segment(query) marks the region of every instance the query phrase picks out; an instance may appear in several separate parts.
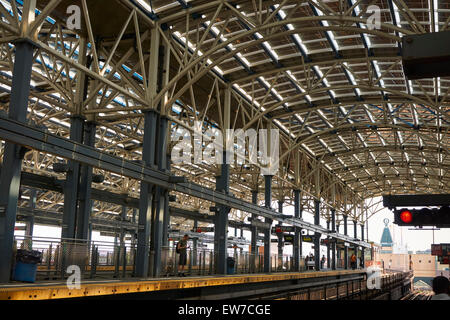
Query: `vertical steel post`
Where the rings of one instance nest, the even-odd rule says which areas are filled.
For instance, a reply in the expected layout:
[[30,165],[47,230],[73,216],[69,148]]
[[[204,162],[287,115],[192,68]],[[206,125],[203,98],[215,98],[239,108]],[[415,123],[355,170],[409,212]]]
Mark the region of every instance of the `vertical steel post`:
[[[314,241],[314,251],[315,265],[315,269],[316,271],[320,271],[320,238],[321,234],[317,232],[315,232]],[[320,200],[314,200],[315,207],[314,222],[315,225],[320,225]]]
[[[156,187],[155,195],[156,197],[156,209],[152,218],[151,252],[152,261],[152,269],[151,276],[158,277],[161,271],[161,256],[163,240],[163,234],[164,218],[166,207],[165,203],[168,190],[160,187]],[[157,137],[156,160],[159,171],[166,171],[167,159],[166,161],[167,151],[167,141],[168,119],[166,116],[161,115],[159,118],[159,129],[157,133]]]
[[[336,270],[336,239],[333,239],[332,244],[332,263],[331,268],[332,270]],[[333,207],[333,209],[331,209],[331,219],[332,217],[331,224],[332,232],[335,233],[336,231],[336,211]]]
[[[152,231],[150,247],[152,260],[151,271],[152,277],[158,277],[161,272],[162,246],[168,241],[163,238],[166,234],[163,228],[167,227],[168,206],[165,204],[168,200],[168,190],[160,187],[155,187],[155,209],[152,218]],[[158,118],[157,145],[156,150],[156,164],[159,170],[165,172],[167,169],[167,141],[169,121],[165,113],[165,106],[161,103],[158,107],[160,111],[160,115]],[[161,91],[167,83],[169,78],[170,51],[167,45],[160,45],[158,50],[157,77],[157,91]],[[159,40],[159,32],[158,34],[158,42]]]
[[[169,237],[168,233],[170,225],[170,220],[169,199],[169,193],[166,189],[165,196],[165,202],[164,200],[165,206],[164,210],[163,225],[163,247],[168,247],[169,243],[168,239]],[[166,169],[169,173],[171,170],[171,160],[169,155],[166,155]]]
[[[357,259],[356,260],[356,270],[358,267],[358,247],[356,244],[354,247],[354,253]],[[357,221],[355,220],[353,221],[354,225],[354,238],[357,239]]]
[[[193,258],[193,266],[197,266],[197,262],[198,246],[198,239],[199,238],[195,237],[193,239],[193,252],[192,250]],[[193,226],[195,231],[198,227],[198,220],[194,220],[194,224]]]
[[[137,250],[136,255],[136,277],[147,277],[149,269],[149,246],[152,210],[153,192],[153,185],[145,182],[141,182],[138,222]],[[156,128],[157,112],[154,110],[149,110],[144,113],[144,135],[142,159],[145,165],[150,166],[154,166],[155,160]]]
[[[89,231],[89,221],[92,210],[91,190],[92,186],[92,170],[93,170],[91,166],[82,165],[80,169],[80,176],[79,197],[79,209],[76,217],[77,221],[76,228],[76,239],[87,239]],[[95,145],[96,123],[90,121],[85,123],[84,130],[84,138],[83,144],[89,146],[94,147]]]
[[[251,229],[251,242],[250,271],[252,272],[256,272],[256,258],[258,254],[257,242],[258,234],[258,230],[256,226],[252,226]],[[252,190],[252,202],[253,204],[257,204],[258,200],[258,191],[256,190]],[[257,214],[252,214],[252,221],[253,221],[257,218]]]
[[[73,176],[72,183],[78,183],[78,186],[73,190],[76,190],[76,199],[69,198],[69,201],[72,201],[71,205],[75,205],[74,209],[66,209],[71,214],[75,213],[75,229],[74,238],[87,240],[89,231],[89,221],[92,210],[91,192],[92,182],[92,167],[79,164],[77,168],[79,170],[78,177]],[[78,71],[76,86],[76,93],[74,97],[74,105],[75,109],[74,114],[78,116],[82,114],[83,106],[88,94],[89,79],[83,71]],[[80,138],[77,131],[75,134],[76,139],[80,139],[83,144],[91,147],[95,147],[96,133],[96,126],[93,115],[86,123],[84,118],[80,117],[76,121],[81,121],[82,130]],[[78,60],[79,64],[84,65],[89,69],[93,61],[91,57],[87,58],[87,39],[84,37],[80,37],[79,51]],[[96,101],[92,101],[90,106],[95,108]],[[71,187],[69,185],[68,193]],[[95,86],[95,82],[91,86]],[[69,174],[66,176],[69,178]],[[79,126],[78,122],[76,125]]]
[[29,202],[31,211],[31,215],[28,219],[26,226],[25,235],[31,239],[32,239],[34,228],[34,210],[36,209],[37,193],[36,189],[30,189],[30,198]]
[[[146,91],[146,99],[149,105],[150,110],[144,111],[144,132],[142,158],[144,165],[148,166],[155,167],[157,135],[156,134],[158,113],[157,108],[153,101],[158,92],[159,64],[160,33],[156,27],[151,30],[151,43],[149,60],[148,81]],[[147,277],[150,269],[149,256],[150,250],[149,243],[151,232],[151,224],[153,208],[153,199],[154,185],[145,182],[141,182],[139,207],[137,247],[136,262],[136,277]]]
[[[124,245],[125,247],[125,230],[122,226],[120,229],[120,238],[119,238],[121,249]],[[121,215],[120,217],[122,222],[125,222],[127,217],[127,208],[126,206],[122,206]]]
[[[294,271],[299,271],[300,267],[300,258],[301,236],[301,228],[297,228],[295,229],[294,240],[293,248],[294,264]],[[296,218],[300,218],[300,190],[294,190],[294,217]]]
[[[66,180],[64,184],[64,207],[62,229],[61,234],[61,238],[70,239],[74,239],[76,236],[77,210],[78,206],[78,197],[80,177],[80,163],[75,161],[68,161],[69,166],[69,170],[66,175]],[[70,140],[80,143],[83,143],[84,118],[79,115],[73,115],[70,119]]]
[[[327,269],[330,269],[331,268],[330,253],[331,247],[330,249],[330,244],[328,241],[327,246]],[[330,230],[330,220],[327,220],[326,224],[327,228],[327,230]],[[328,237],[329,240],[332,238]]]
[[[265,221],[269,226],[269,228],[265,229],[264,234],[264,272],[266,273],[271,272],[271,227],[273,220],[269,218],[266,218]],[[272,180],[273,176],[268,175],[264,176],[265,180],[265,207],[271,209],[272,193]]]
[[[283,233],[280,233],[276,236],[278,236],[278,261],[282,263],[279,263],[279,268],[281,271],[282,267],[283,249],[284,244],[283,239],[284,241]],[[278,201],[278,209],[279,213],[283,214],[283,201]],[[277,224],[281,226],[283,224],[280,222]]]
[[[0,279],[0,283],[5,283],[9,281],[11,273],[14,235],[14,230],[16,218],[19,196],[22,162],[26,149],[18,145],[7,142],[5,142],[2,167],[0,178]],[[10,103],[8,115],[9,119],[15,120],[21,122],[26,122],[31,77],[33,60],[34,44],[25,39],[15,42],[15,60],[14,64]]]
[[[226,274],[227,270],[227,257],[228,235],[227,237],[228,229],[228,213],[230,212],[230,208],[223,205],[218,205],[217,207],[218,211],[216,212],[214,222],[215,222],[214,237],[214,250],[216,257],[217,264],[216,265],[216,274]],[[227,192],[228,194],[229,190],[230,165],[226,163],[227,152],[223,152],[223,160],[224,162],[221,166],[221,175],[216,178],[216,191]]]
[[[344,245],[344,269],[348,270],[348,246],[346,245]],[[347,219],[348,219],[347,215],[345,215],[343,216],[344,224],[344,235],[348,235],[348,230]]]
[[[361,264],[363,267],[364,269],[365,265],[365,249],[366,248],[362,247],[361,252]],[[361,241],[362,241],[366,240],[364,238],[364,224],[361,224]]]

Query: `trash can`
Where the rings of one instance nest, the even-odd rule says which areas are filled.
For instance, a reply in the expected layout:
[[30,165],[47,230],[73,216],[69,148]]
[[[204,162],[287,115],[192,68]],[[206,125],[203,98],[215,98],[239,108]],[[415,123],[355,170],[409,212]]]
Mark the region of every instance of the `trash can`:
[[227,274],[234,274],[235,262],[234,258],[230,257],[228,257],[227,260]]
[[36,278],[37,268],[37,264],[42,261],[42,254],[40,251],[36,251],[19,249],[16,255],[16,264],[14,269],[14,273],[13,280],[17,281],[28,282],[35,282]]

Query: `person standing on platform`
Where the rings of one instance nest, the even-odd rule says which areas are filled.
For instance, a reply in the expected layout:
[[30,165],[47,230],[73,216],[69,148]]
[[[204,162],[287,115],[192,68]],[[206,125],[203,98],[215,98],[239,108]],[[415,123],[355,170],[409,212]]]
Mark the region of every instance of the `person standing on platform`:
[[189,238],[189,237],[186,233],[183,238],[177,243],[177,253],[179,253],[179,259],[180,273],[179,271],[178,276],[182,276],[185,277],[184,270],[184,268],[187,263],[187,242]]
[[352,254],[351,259],[350,257],[351,261],[351,267],[354,271],[356,269],[357,265],[357,258],[355,254]]
[[450,300],[450,295],[449,297],[450,291],[450,280],[443,276],[438,276],[433,279],[432,284],[433,290],[435,294],[436,295],[432,296],[431,300]]
[[325,261],[326,259],[324,254],[321,259],[321,269],[325,268],[324,267]]

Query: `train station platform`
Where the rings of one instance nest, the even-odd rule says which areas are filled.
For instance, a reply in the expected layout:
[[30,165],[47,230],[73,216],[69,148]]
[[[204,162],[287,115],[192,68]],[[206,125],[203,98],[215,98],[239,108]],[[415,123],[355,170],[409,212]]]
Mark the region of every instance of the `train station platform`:
[[138,293],[147,293],[160,291],[225,286],[249,284],[255,284],[302,280],[312,280],[350,276],[363,276],[362,271],[345,270],[340,271],[309,272],[299,273],[283,273],[261,274],[234,275],[218,276],[194,277],[161,278],[151,279],[138,279],[131,281],[114,280],[98,281],[82,281],[79,289],[69,289],[65,281],[53,282],[46,282],[35,284],[14,284],[0,285],[0,300],[41,300],[92,297]]
[[[361,294],[366,291],[367,276],[364,270],[342,270],[336,271],[288,273],[254,274],[216,276],[164,278],[127,280],[82,281],[79,288],[69,288],[65,281],[45,282],[34,284],[12,284],[0,285],[0,300],[41,300],[64,299],[117,299],[183,299],[209,299],[256,298],[285,299],[295,297],[304,297],[299,300],[322,299],[334,299],[349,298],[356,293]],[[390,281],[383,281],[383,285],[390,285],[395,283],[395,279],[403,282],[407,275],[396,274],[390,276]]]

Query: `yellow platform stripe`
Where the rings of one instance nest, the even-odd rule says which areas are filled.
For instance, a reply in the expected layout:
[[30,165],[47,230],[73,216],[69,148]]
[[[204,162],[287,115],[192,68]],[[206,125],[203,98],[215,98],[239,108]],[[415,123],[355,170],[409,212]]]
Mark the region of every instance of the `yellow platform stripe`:
[[111,281],[87,283],[82,283],[80,289],[69,289],[65,283],[52,284],[20,285],[12,285],[0,287],[0,300],[42,300],[85,297],[147,292],[204,287],[213,286],[263,282],[302,279],[342,275],[355,274],[361,274],[361,271],[345,270],[340,271],[326,272],[296,273],[260,274],[237,275],[231,276],[192,277],[169,279],[151,279],[128,281]]

